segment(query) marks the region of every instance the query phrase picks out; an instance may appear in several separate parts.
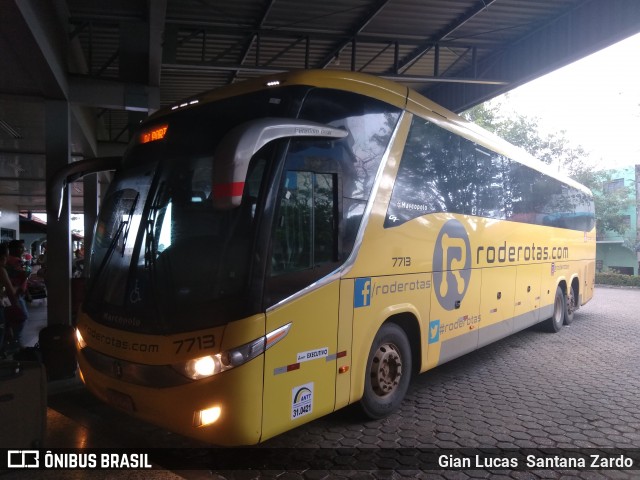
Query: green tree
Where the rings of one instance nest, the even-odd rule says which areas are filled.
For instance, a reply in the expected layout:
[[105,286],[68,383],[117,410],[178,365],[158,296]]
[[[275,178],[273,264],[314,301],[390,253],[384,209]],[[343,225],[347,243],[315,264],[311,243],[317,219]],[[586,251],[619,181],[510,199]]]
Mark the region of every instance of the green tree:
[[545,135],[541,133],[538,120],[518,113],[508,113],[503,104],[494,101],[477,105],[463,114],[465,118],[494,133],[531,154],[546,164],[556,165],[570,177],[591,189],[594,195],[597,224],[597,235],[603,235],[607,230],[623,235],[628,227],[622,213],[633,204],[632,191],[628,186],[612,191],[605,191],[607,185],[612,179],[610,173],[602,170],[597,170],[588,162],[589,154],[581,145],[572,145],[564,130]]
[[624,187],[613,190],[607,189],[607,185],[611,182],[612,178],[610,173],[606,172],[594,172],[593,180],[586,179],[585,185],[589,186],[594,194],[594,199],[596,211],[597,227],[597,234],[600,236],[609,231],[615,232],[620,235],[624,235],[628,228],[628,223],[626,217],[621,214],[633,204],[635,199],[631,195],[633,190],[629,187]]

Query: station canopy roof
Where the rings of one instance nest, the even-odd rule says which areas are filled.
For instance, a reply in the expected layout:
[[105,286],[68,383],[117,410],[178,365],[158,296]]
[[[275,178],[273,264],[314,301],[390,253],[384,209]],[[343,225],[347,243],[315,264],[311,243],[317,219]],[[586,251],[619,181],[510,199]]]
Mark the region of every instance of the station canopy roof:
[[[640,28],[640,3],[636,0],[390,0],[325,0],[318,2],[295,0],[127,0],[74,0],[46,2],[35,0],[3,0],[0,21],[0,138],[0,204],[16,205],[19,210],[45,211],[46,140],[47,136],[46,106],[52,99],[71,102],[70,153],[73,160],[121,153],[133,127],[150,112],[207,90],[268,73],[305,68],[354,70],[400,81],[452,110],[461,111],[639,32]],[[83,185],[77,182],[72,190],[72,211],[82,212]]]

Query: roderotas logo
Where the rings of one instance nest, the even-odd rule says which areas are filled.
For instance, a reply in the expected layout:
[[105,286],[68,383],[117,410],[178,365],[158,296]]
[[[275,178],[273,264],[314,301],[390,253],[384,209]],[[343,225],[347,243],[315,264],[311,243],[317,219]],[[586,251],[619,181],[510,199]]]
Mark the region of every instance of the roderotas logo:
[[433,255],[433,286],[439,303],[446,311],[454,310],[459,303],[464,297],[468,288],[471,274],[471,253],[469,237],[463,225],[457,220],[453,219],[446,222],[441,229],[435,243]]

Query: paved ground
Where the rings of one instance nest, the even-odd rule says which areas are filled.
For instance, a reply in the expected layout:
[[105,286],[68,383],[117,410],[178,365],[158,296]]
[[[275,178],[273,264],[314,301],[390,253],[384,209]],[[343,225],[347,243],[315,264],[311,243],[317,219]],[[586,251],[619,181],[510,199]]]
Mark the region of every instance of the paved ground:
[[[171,463],[189,455],[195,465],[205,465],[216,453],[195,442],[131,419],[96,401],[81,388],[50,395],[48,446],[187,447],[191,450],[171,450],[157,462],[185,478],[277,478],[282,479],[363,478],[640,478],[640,290],[597,288],[595,299],[577,313],[574,323],[555,334],[529,329],[416,377],[400,411],[385,419],[367,423],[350,407],[272,439],[261,446],[274,448],[275,455],[292,459],[294,470],[282,468],[256,471],[182,471]],[[556,468],[546,469],[437,469],[435,451],[460,459],[464,452],[461,448],[473,449],[470,453],[483,459],[496,457],[500,448],[503,456],[511,453],[523,455],[531,448],[537,457],[544,454],[566,458],[580,449],[595,449],[609,456],[621,453],[610,449],[632,449],[624,454],[633,458],[636,470],[584,470]],[[261,451],[252,450],[241,453],[248,462],[263,460]],[[299,450],[308,447],[324,447],[331,450]]]

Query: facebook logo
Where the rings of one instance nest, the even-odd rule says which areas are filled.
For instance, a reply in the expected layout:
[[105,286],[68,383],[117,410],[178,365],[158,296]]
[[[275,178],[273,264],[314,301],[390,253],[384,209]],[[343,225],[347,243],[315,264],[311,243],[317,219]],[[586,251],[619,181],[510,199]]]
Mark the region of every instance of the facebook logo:
[[354,296],[354,308],[369,306],[371,302],[372,283],[370,277],[365,278],[359,278],[355,279]]

